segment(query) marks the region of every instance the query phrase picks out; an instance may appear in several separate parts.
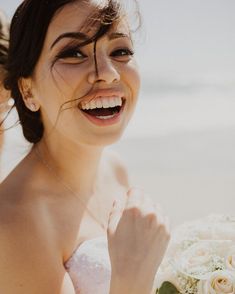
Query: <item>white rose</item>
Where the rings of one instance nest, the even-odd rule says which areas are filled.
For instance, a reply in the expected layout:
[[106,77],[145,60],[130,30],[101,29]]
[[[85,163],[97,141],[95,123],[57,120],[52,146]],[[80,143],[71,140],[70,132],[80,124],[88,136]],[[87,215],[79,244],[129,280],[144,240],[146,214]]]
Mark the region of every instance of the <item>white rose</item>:
[[[234,271],[235,272],[235,246],[226,257],[225,261],[227,269],[231,271]],[[235,275],[235,273],[233,274]]]
[[227,271],[215,271],[217,272],[212,273],[210,277],[207,281],[200,281],[198,284],[198,294],[235,294],[235,279],[231,272]]
[[155,290],[157,288],[159,289],[163,283],[167,281],[170,282],[178,288],[179,287],[179,283],[178,279],[177,274],[172,266],[169,262],[169,260],[164,260],[164,261],[161,265],[157,273],[156,274],[154,282],[154,286]]
[[227,256],[226,261],[226,266],[228,270],[235,271],[235,254],[233,255],[231,255]]
[[206,278],[208,275],[208,265],[210,264],[212,257],[211,245],[210,242],[207,242],[201,241],[193,245],[183,252],[182,253],[178,260],[175,260],[175,264],[178,268],[179,271],[187,275],[197,278]]

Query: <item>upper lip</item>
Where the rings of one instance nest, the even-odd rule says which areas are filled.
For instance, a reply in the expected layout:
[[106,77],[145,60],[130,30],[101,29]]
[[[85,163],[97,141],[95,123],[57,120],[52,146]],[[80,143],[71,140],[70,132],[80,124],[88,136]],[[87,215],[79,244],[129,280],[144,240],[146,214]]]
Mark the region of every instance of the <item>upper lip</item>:
[[89,94],[84,96],[82,100],[79,104],[86,102],[88,102],[92,100],[97,99],[99,97],[106,97],[117,96],[123,98],[124,98],[124,92],[120,90],[116,89],[97,89],[95,90],[94,90],[90,93]]

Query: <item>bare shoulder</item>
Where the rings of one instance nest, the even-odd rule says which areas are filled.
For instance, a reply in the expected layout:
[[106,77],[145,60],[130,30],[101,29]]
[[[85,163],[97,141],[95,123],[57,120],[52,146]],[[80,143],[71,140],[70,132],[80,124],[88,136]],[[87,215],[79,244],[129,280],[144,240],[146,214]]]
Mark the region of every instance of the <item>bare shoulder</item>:
[[55,239],[48,228],[46,218],[42,221],[38,221],[39,214],[43,220],[43,207],[37,205],[38,210],[32,209],[33,203],[24,201],[23,192],[9,187],[7,194],[6,191],[6,183],[0,186],[0,293],[4,293],[13,294],[13,293],[24,294],[30,293],[39,294],[43,293],[48,294],[54,293],[57,294],[75,294],[72,283],[63,265],[61,257],[61,253],[55,244]]
[[121,158],[119,154],[114,151],[109,149],[105,153],[105,158],[111,168],[113,172],[115,177],[119,183],[123,186],[127,188],[129,188],[129,180],[128,171],[126,166],[124,162]]
[[[37,294],[49,294],[53,293],[58,294],[75,294],[74,288],[72,284],[71,280],[62,264],[58,263],[58,260],[56,260],[39,246],[33,244],[34,249],[33,251],[30,242],[31,241],[24,238],[9,238],[9,234],[3,234],[1,229],[0,248],[0,293],[17,294],[28,294],[32,293]],[[10,229],[8,233],[12,233]]]

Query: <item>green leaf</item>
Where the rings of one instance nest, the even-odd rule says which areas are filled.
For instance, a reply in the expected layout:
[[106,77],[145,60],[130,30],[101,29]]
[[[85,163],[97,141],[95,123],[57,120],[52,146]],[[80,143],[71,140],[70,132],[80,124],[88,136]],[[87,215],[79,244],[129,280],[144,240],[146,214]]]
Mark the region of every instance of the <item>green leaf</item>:
[[167,281],[163,283],[158,291],[158,292],[155,293],[162,294],[180,294],[180,293],[175,286],[171,283]]

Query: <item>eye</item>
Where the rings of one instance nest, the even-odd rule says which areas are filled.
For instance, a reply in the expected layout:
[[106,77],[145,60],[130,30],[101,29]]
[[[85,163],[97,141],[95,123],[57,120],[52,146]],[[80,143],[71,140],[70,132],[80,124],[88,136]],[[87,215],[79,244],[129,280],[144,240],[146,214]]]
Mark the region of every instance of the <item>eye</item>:
[[87,57],[88,56],[83,53],[82,53],[80,49],[76,48],[68,48],[63,50],[55,57],[60,60],[65,60],[66,63],[80,63],[84,61]]
[[134,54],[133,50],[132,50],[128,48],[119,48],[121,49],[117,49],[112,52],[111,55],[113,57],[116,59],[123,61],[127,61],[131,59],[131,58]]

